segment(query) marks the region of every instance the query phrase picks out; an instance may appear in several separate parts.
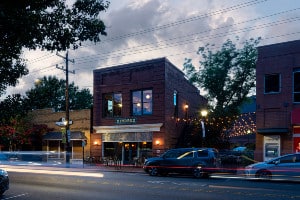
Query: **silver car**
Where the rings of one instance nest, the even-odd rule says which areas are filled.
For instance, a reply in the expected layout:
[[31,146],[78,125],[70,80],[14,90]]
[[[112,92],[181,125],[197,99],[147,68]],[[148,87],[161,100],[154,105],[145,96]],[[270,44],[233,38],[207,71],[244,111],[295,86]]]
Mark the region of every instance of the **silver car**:
[[270,161],[261,162],[249,165],[245,167],[245,174],[247,178],[259,179],[272,180],[287,180],[300,181],[300,154],[289,154],[282,156],[269,160]]

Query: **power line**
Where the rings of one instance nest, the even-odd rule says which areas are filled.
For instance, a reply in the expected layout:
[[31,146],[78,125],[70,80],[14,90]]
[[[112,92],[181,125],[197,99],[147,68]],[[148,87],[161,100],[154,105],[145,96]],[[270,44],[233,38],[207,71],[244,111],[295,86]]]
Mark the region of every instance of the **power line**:
[[180,20],[163,25],[151,27],[147,29],[142,30],[137,32],[130,33],[123,36],[117,36],[113,38],[106,40],[105,41],[105,42],[109,42],[112,41],[126,38],[143,34],[155,31],[172,27],[177,26],[182,24],[191,22],[193,21],[202,19],[216,15],[223,14],[227,12],[232,11],[246,7],[269,1],[270,0],[252,0],[254,1],[250,1],[246,2],[236,5],[230,7],[215,11],[203,14],[185,19]]
[[[102,60],[106,59],[105,55],[110,55],[110,58],[118,58],[118,57],[135,55],[138,53],[143,53],[147,52],[160,50],[166,48],[174,47],[194,42],[198,40],[197,38],[189,37],[188,39],[166,44],[166,45],[162,44],[161,46],[158,42],[158,44],[154,46],[150,46],[154,44],[151,43],[133,47],[125,50],[120,50],[109,52],[102,52],[98,54],[92,56],[93,58],[90,59],[89,56],[81,58],[77,64],[83,64],[89,62],[91,62],[97,60]],[[245,29],[233,30],[227,33],[227,35],[232,35],[240,33],[247,32],[264,28],[283,24],[300,20],[300,17],[296,17],[294,18],[284,19],[284,20],[273,22],[262,24],[248,28],[247,26]],[[205,40],[221,37],[225,36],[224,35],[224,33],[217,33],[219,34],[204,36],[200,39]],[[101,55],[101,57],[96,57],[97,55]],[[146,47],[141,49],[140,47]]]
[[[189,42],[190,43],[196,41],[191,39],[187,39],[183,41],[177,41],[178,37],[177,37],[155,43],[155,47],[151,47],[152,43],[145,44],[125,49],[121,49],[116,51],[106,52],[98,54],[92,56],[88,56],[80,58],[75,59],[81,61],[76,64],[81,64],[88,63],[99,60],[99,61],[107,59],[106,55],[111,55],[110,58],[118,58],[123,56],[138,55],[138,53],[145,53],[149,52],[164,49],[162,48],[175,47],[181,45],[185,42],[185,43]],[[299,10],[299,8],[285,11],[267,16],[244,21],[242,22],[236,23],[232,25],[220,27],[215,29],[209,29],[205,31],[198,33],[187,35],[189,36],[179,37],[180,38],[191,37],[196,36],[196,34],[200,35],[212,31],[220,30],[226,28],[232,27],[235,25],[239,25],[244,24],[248,22],[252,22],[255,20],[260,20],[277,15],[287,14],[287,13]],[[231,31],[231,34],[234,34],[253,30],[257,30],[259,28],[263,28],[263,25],[260,25],[260,27],[256,26],[256,29],[254,26],[247,29],[243,29],[235,30],[235,32]],[[167,28],[177,25],[181,24],[185,21],[187,23],[190,21],[186,19],[186,20],[181,20],[168,24],[171,26],[164,26]],[[266,1],[251,1],[244,3],[236,5],[236,6],[240,5],[244,5],[244,6],[256,3],[261,3]],[[140,32],[135,32],[136,34],[131,36],[135,36],[147,33],[147,30],[151,30],[156,28],[154,27],[145,30],[144,29],[144,33]],[[210,37],[204,37],[204,39],[210,39],[215,38],[223,36],[219,34],[215,34]],[[29,73],[36,73],[40,71],[48,69],[48,67],[42,69],[36,70]],[[168,46],[164,45],[164,43],[169,41],[175,41]],[[38,58],[34,59],[34,62],[39,62],[36,60],[43,60],[46,56],[46,55],[39,59]],[[116,41],[118,38],[113,38],[107,41]],[[273,22],[274,26],[279,24],[277,20],[276,22]],[[189,52],[184,52],[180,54],[184,54],[191,53]],[[94,58],[98,55],[102,55],[100,57]],[[53,66],[49,66],[49,71],[50,69]],[[270,27],[272,22],[271,22],[268,27]],[[219,11],[217,11],[210,13],[215,13]],[[286,23],[290,23],[287,20]],[[145,46],[147,48],[141,48]],[[204,16],[205,14],[199,15]],[[160,28],[156,30],[161,30]],[[225,9],[221,9],[224,11]],[[194,50],[191,52],[195,52]],[[296,19],[293,20],[296,21]],[[190,18],[193,19],[195,18]]]
[[[254,1],[250,1],[235,5],[230,7],[215,11],[203,14],[185,19],[180,20],[166,24],[158,26],[151,27],[143,30],[131,33],[121,36],[117,36],[110,39],[104,40],[102,41],[105,42],[109,42],[135,36],[153,32],[159,30],[165,29],[180,25],[191,22],[209,17],[216,15],[223,14],[227,12],[243,8],[261,3],[268,1],[270,0],[252,0]],[[88,45],[84,46],[84,45],[79,48],[81,48],[90,46],[92,45]]]
[[[169,25],[172,24],[175,26],[175,24],[183,24],[180,22],[188,22],[192,20],[190,19],[199,19],[204,16],[209,16],[214,14],[215,13],[220,13],[221,11],[224,12],[224,10],[229,10],[232,8],[240,8],[241,6],[244,7],[255,4],[265,2],[265,0],[263,1],[251,1],[243,3],[224,9],[213,12],[212,12],[209,14],[202,14],[202,15],[186,19],[180,20],[179,21],[170,23]],[[196,33],[192,35],[184,36],[185,37],[191,37],[194,35],[198,34],[202,34],[215,30],[227,28],[230,26],[243,24],[249,22],[255,21],[257,20],[261,20],[265,18],[272,17],[278,15],[283,14],[294,11],[298,10],[300,8],[296,8],[296,9],[289,10],[263,17],[261,17],[245,21],[233,24],[233,25],[226,26],[220,27],[216,29],[209,30],[203,31],[199,33]],[[128,47],[125,52],[122,48],[122,50],[119,50],[111,52],[107,52],[101,53],[102,57],[106,54],[110,54],[114,52],[122,51],[123,54],[129,50],[130,49],[135,49],[138,47],[136,46],[134,47],[128,49]],[[87,57],[79,58],[79,62],[81,60],[88,60],[90,56],[85,56]],[[162,41],[163,42],[179,39],[177,38],[173,38],[168,40]],[[139,48],[143,46],[152,45],[154,44],[146,44],[138,46]],[[146,30],[155,29],[155,26],[154,28],[144,29]],[[162,27],[171,27],[169,26],[159,26]],[[157,43],[157,47],[158,46],[161,44]],[[142,32],[135,32],[137,33],[136,36],[137,34]],[[113,41],[111,38],[109,41]],[[148,31],[143,31],[144,33]],[[83,63],[87,63],[85,62],[80,62]],[[89,61],[87,62],[91,62],[93,61]],[[104,41],[104,42],[108,42],[106,41]],[[91,56],[94,57],[94,56],[95,55]],[[176,23],[179,22],[181,23]]]

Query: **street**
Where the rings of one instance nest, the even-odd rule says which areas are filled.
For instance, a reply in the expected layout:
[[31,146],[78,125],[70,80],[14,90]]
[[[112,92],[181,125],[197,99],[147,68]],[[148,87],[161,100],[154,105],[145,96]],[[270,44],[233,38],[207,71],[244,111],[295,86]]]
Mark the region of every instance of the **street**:
[[10,189],[5,192],[1,199],[26,200],[71,199],[75,200],[80,199],[109,199],[113,200],[122,199],[128,199],[132,200],[139,199],[147,200],[158,199],[171,199],[175,200],[186,199],[220,199],[224,200],[228,199],[232,200],[237,199],[272,199],[300,199],[299,183],[287,182],[278,182],[250,181],[239,178],[214,176],[208,179],[197,179],[186,176],[152,177],[144,173],[130,173],[84,169],[60,168],[33,168],[29,166],[17,167],[7,167],[10,179]]

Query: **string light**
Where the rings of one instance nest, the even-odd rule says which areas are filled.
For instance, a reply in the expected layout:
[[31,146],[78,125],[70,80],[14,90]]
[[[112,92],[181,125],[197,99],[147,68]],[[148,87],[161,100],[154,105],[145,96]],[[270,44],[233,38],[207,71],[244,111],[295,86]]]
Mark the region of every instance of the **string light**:
[[[210,126],[215,127],[223,126],[226,124],[232,124],[231,128],[225,130],[228,130],[225,132],[229,133],[229,137],[243,136],[244,135],[251,134],[256,132],[256,115],[255,111],[250,113],[244,113],[240,115],[231,117],[220,118],[216,119],[216,118],[205,119],[205,123],[209,124]],[[184,118],[177,118],[171,117],[176,120],[176,123],[185,122],[197,123],[202,121],[204,119],[199,119],[194,117]]]

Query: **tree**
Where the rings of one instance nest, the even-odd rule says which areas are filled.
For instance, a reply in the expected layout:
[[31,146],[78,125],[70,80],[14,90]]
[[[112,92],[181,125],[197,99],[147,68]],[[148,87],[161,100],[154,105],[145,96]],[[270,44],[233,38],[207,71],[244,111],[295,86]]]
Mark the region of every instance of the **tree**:
[[56,51],[64,51],[71,47],[75,49],[79,47],[83,41],[100,42],[100,35],[106,35],[104,22],[99,19],[100,12],[105,11],[109,7],[109,2],[101,0],[76,0],[70,9],[65,0],[11,0],[9,1],[0,1],[0,90],[0,96],[8,86],[15,86],[18,78],[28,74],[25,62],[21,57],[22,49],[25,48],[32,50],[39,48],[43,50]]
[[0,117],[0,125],[6,124],[10,124],[11,120],[13,119],[18,120],[24,117],[27,113],[28,109],[25,107],[24,102],[24,97],[19,94],[15,94],[11,96],[10,95],[8,96],[2,101],[0,103],[1,116]]
[[[29,110],[35,109],[52,108],[58,111],[65,110],[65,80],[60,80],[55,77],[48,76],[50,77],[44,77],[37,82],[36,83],[35,87],[26,92],[26,96],[22,96],[19,94],[9,96],[0,103],[1,114],[0,117],[0,144],[5,149],[14,150],[18,149],[19,150],[23,149],[32,150],[37,149],[41,150],[42,134],[49,131],[50,129],[44,125],[35,125],[31,123],[31,119],[29,115],[27,115]],[[82,109],[91,108],[93,97],[88,89],[79,90],[79,88],[73,83],[69,85],[70,109]]]
[[[206,44],[208,45],[199,48],[197,53],[202,56],[199,69],[194,66],[191,59],[186,59],[184,65],[184,71],[190,81],[198,86],[207,93],[206,98],[208,99],[210,112],[209,119],[207,126],[208,130],[214,135],[213,141],[207,141],[211,143],[224,141],[227,135],[226,130],[231,126],[235,116],[239,114],[239,108],[246,99],[251,90],[255,88],[255,75],[257,55],[257,51],[256,46],[260,43],[260,38],[245,41],[242,48],[238,49],[234,43],[230,40],[227,40],[222,46],[220,50],[212,51],[213,45]],[[209,140],[209,133],[207,133],[208,139]]]
[[[34,87],[26,92],[26,98],[25,103],[29,109],[35,109],[52,108],[57,111],[65,111],[65,80],[59,80],[56,76],[52,76],[46,77],[46,76],[38,80]],[[71,110],[86,109],[91,108],[93,98],[89,90],[85,89],[79,90],[78,86],[76,86],[72,82],[69,86],[69,92],[70,108]]]

